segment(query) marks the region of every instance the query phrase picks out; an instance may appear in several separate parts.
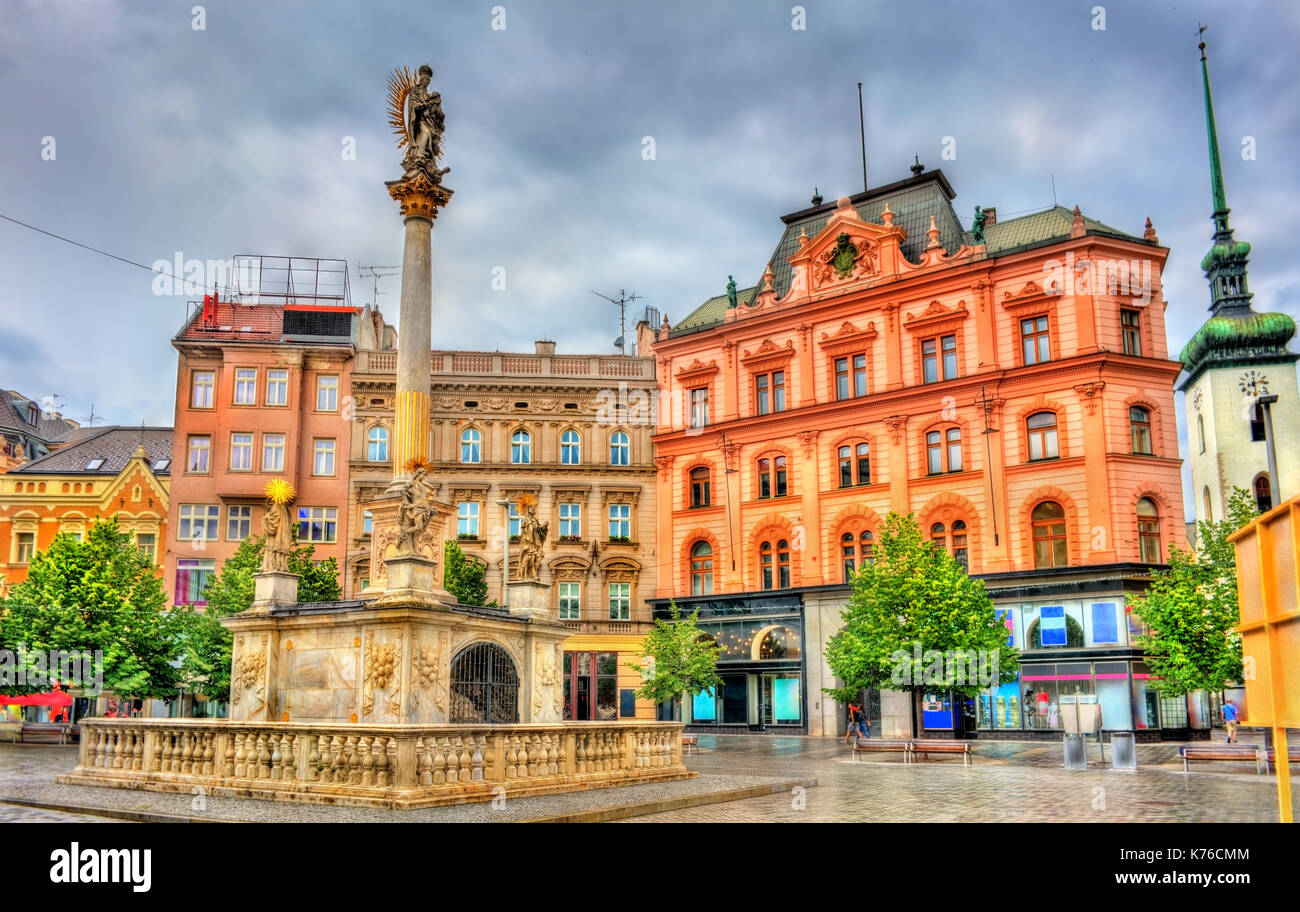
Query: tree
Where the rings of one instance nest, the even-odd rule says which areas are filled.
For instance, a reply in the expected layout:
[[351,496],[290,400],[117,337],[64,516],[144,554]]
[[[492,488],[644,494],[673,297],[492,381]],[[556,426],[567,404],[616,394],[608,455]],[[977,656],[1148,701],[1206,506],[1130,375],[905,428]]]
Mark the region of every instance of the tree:
[[[168,697],[175,693],[176,669],[170,664],[175,655],[172,620],[166,610],[166,597],[152,561],[138,549],[131,534],[122,531],[115,520],[102,520],[91,525],[84,542],[64,533],[55,537],[48,550],[32,557],[26,580],[14,587],[8,600],[0,604],[0,646],[16,651],[20,643],[30,652],[56,650],[71,653],[102,654],[104,687],[124,697]],[[48,686],[27,685],[26,690],[48,690]]]
[[483,606],[487,600],[486,566],[480,561],[467,557],[457,543],[449,540],[444,549],[445,572],[444,577],[444,587],[461,604],[479,606]]
[[[245,538],[235,553],[224,562],[221,570],[204,589],[205,607],[176,605],[178,644],[181,654],[181,678],[191,690],[210,699],[225,700],[229,694],[233,636],[219,621],[250,609],[255,595],[254,576],[260,569],[265,540],[263,536]],[[299,575],[298,603],[338,601],[341,597],[337,560],[333,557],[321,561],[314,560],[314,545],[298,544],[289,554],[288,571]]]
[[1243,679],[1241,637],[1232,629],[1238,622],[1237,581],[1234,546],[1226,537],[1248,523],[1258,514],[1255,504],[1248,491],[1236,487],[1230,495],[1226,518],[1218,522],[1198,522],[1198,546],[1194,552],[1171,546],[1169,570],[1155,572],[1146,597],[1134,600],[1132,610],[1150,630],[1138,643],[1145,651],[1152,684],[1163,693],[1181,695],[1195,690],[1218,691]]
[[[698,627],[699,609],[684,619],[676,603],[670,603],[670,621],[656,618],[652,629],[643,640],[639,656],[653,660],[653,670],[636,692],[638,697],[659,703],[686,695],[693,696],[718,687],[722,682],[716,671],[719,649],[717,642]],[[641,664],[628,663],[628,667],[641,674],[644,670]]]
[[874,688],[927,692],[952,690],[970,696],[999,683],[1016,679],[1018,652],[1008,644],[1008,632],[982,582],[969,576],[965,568],[945,549],[923,538],[913,515],[888,514],[873,559],[854,575],[852,596],[842,614],[845,626],[827,642],[826,657],[830,668],[844,683],[843,687],[823,689],[841,702],[854,701],[863,688]]

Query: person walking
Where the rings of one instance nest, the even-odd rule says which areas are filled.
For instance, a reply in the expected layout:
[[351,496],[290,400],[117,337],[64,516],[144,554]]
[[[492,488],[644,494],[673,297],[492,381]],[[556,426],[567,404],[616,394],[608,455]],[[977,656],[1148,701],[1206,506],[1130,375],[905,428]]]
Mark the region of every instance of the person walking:
[[1222,715],[1228,735],[1227,739],[1228,743],[1239,743],[1236,735],[1238,715],[1238,709],[1231,700],[1226,700],[1221,708]]
[[860,705],[851,701],[848,705],[848,723],[844,740],[847,745],[859,737],[866,739],[870,738],[869,726],[866,721]]

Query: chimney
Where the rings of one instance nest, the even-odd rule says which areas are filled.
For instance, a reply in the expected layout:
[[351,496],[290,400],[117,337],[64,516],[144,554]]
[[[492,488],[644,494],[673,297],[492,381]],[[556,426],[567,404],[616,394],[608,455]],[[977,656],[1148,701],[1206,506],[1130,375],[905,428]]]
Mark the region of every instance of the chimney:
[[996,207],[987,207],[982,210],[986,217],[984,227],[987,228],[995,224],[996,224]]
[[544,340],[537,340],[535,343],[535,355],[555,355],[556,344],[554,341]]

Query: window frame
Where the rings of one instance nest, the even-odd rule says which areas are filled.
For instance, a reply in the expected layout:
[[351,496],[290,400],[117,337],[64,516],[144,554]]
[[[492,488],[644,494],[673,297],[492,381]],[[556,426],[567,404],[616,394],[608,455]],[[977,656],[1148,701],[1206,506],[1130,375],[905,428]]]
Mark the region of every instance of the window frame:
[[[257,406],[257,392],[259,373],[257,367],[236,367],[232,395],[232,406],[242,407]],[[241,399],[241,390],[246,388],[251,382],[251,391],[246,398]],[[242,375],[251,374],[251,378]]]
[[761,454],[755,461],[757,480],[757,500],[775,499],[789,496],[789,461],[786,454],[778,451]]
[[[1130,442],[1132,454],[1150,456],[1154,454],[1153,411],[1144,405],[1130,405],[1129,410]],[[1145,441],[1145,449],[1140,447]],[[1143,418],[1137,417],[1140,412]]]
[[[482,450],[483,434],[475,427],[471,426],[463,429],[459,437],[460,449],[460,464],[475,465],[482,463]],[[468,447],[468,454],[474,457],[471,459],[466,459]],[[466,440],[470,435],[474,435],[472,440]]]
[[[220,504],[194,503],[183,503],[178,505],[176,537],[177,542],[218,541],[220,528]],[[201,523],[203,535],[194,536],[195,523]],[[189,528],[189,535],[182,535],[182,529]]]
[[[191,371],[190,404],[190,409],[211,410],[215,409],[216,370],[207,369],[196,369]],[[206,396],[200,397],[200,390],[206,390]],[[207,377],[207,382],[200,382],[200,377]],[[200,398],[205,399],[207,404],[199,402]]]
[[[582,604],[582,582],[577,580],[560,580],[557,585],[558,613],[559,620],[580,620]],[[572,588],[576,588],[576,593],[566,592]],[[567,606],[566,601],[570,602]]]
[[[210,434],[192,434],[187,436],[186,474],[211,475],[211,443],[212,439]],[[193,468],[193,457],[196,452],[204,453],[203,465],[202,469]],[[205,441],[204,445],[195,447],[198,441]]]
[[[368,462],[387,463],[388,459],[389,435],[387,430],[382,424],[377,424],[368,429],[366,439],[366,454]],[[375,447],[379,448],[378,455],[375,455]]]
[[560,464],[572,466],[581,464],[582,436],[575,428],[567,428],[560,434]]
[[[1143,496],[1135,504],[1135,513],[1138,533],[1139,561],[1143,563],[1163,564],[1160,536],[1160,515],[1159,508],[1154,499],[1148,496]],[[1142,509],[1144,503],[1149,504],[1152,513],[1144,516]]]
[[[631,541],[632,525],[631,527],[632,512],[630,503],[619,502],[607,504],[607,538],[611,541]],[[617,511],[620,515],[616,516]]]
[[687,427],[696,430],[709,426],[709,409],[710,389],[708,384],[689,388],[687,400],[688,404]]
[[[229,462],[229,471],[233,473],[245,474],[254,472],[253,454],[256,441],[255,432],[231,432],[230,437]],[[237,452],[243,452],[243,465],[239,465],[237,459]],[[237,438],[245,438],[247,442],[237,442]]]
[[[298,541],[316,544],[335,544],[338,540],[338,508],[330,506],[298,506],[296,516],[296,524],[298,528]],[[319,538],[313,536],[311,528],[319,524],[321,537]],[[308,534],[302,533],[305,526]],[[304,510],[307,514],[304,519]]]
[[511,432],[510,443],[511,448],[510,461],[512,465],[531,465],[531,450],[532,436],[530,432],[521,427]]
[[[229,504],[226,511],[226,541],[242,541],[252,535],[252,506],[244,504]],[[247,528],[243,535],[232,535],[231,531],[246,524]],[[244,511],[238,516],[234,515],[236,511]]]
[[610,581],[607,585],[608,597],[607,601],[609,613],[609,620],[616,621],[631,621],[632,583],[629,581]]
[[575,501],[562,501],[556,506],[559,520],[559,540],[580,540],[582,536],[582,503]]
[[790,548],[788,539],[779,538],[777,539],[764,539],[759,546],[759,582],[761,591],[777,591],[791,588]]
[[[701,465],[690,468],[687,473],[688,495],[688,509],[697,509],[711,507],[711,467]],[[703,472],[702,476],[696,475]]]
[[1142,358],[1141,319],[1141,313],[1138,309],[1120,307],[1120,323],[1122,348],[1123,354]]
[[[688,554],[688,576],[692,596],[699,596],[710,595],[714,593],[715,554],[712,544],[705,539],[698,539],[692,545]],[[701,547],[708,548],[707,553],[697,553]]]
[[[313,454],[312,477],[335,477],[337,467],[337,438],[313,438]],[[327,458],[329,471],[320,471],[322,456]]]
[[469,500],[471,501],[457,501],[457,539],[470,538],[480,541],[481,537],[480,521],[482,512],[480,501]]
[[[262,472],[277,473],[284,471],[285,459],[287,448],[287,434],[281,433],[264,433],[262,435]],[[270,464],[267,456],[273,453],[278,453],[278,464]],[[270,442],[278,437],[278,447]]]
[[[1063,504],[1050,500],[1044,500],[1034,505],[1030,513],[1030,545],[1034,569],[1047,569],[1070,566],[1068,522],[1068,515]],[[1054,505],[1061,511],[1060,517],[1036,518],[1039,511],[1049,504]],[[1047,553],[1050,559],[1045,563],[1039,560],[1039,546],[1040,542],[1048,544]],[[1060,564],[1056,562],[1056,550],[1058,541],[1064,558]],[[1059,525],[1059,532],[1055,529]]]
[[[1038,313],[1033,315],[1020,317],[1018,323],[1020,347],[1020,356],[1022,367],[1043,364],[1052,362],[1051,329],[1051,313]],[[1035,343],[1032,350],[1034,357],[1030,358],[1030,351],[1025,344],[1032,339]],[[1030,332],[1026,333],[1026,324],[1033,324]],[[1041,329],[1036,325],[1041,320],[1043,324]],[[1046,354],[1041,353],[1045,346]]]
[[[321,412],[330,413],[339,411],[340,389],[340,378],[338,374],[323,373],[317,374],[315,412]],[[328,401],[328,405],[322,405],[323,396]]]
[[[869,440],[850,440],[842,442],[835,447],[836,475],[839,489],[863,486],[871,485],[870,468],[871,457]],[[866,481],[862,478],[865,459]],[[849,481],[846,482],[846,468]],[[862,451],[865,447],[867,451],[864,455]]]
[[630,454],[631,445],[629,433],[617,428],[609,437],[609,465],[623,467],[631,465]]
[[[1059,438],[1060,419],[1056,411],[1049,409],[1044,409],[1032,413],[1025,418],[1026,446],[1027,462],[1040,462],[1060,459]],[[1032,426],[1033,420],[1045,415],[1051,416],[1051,425]],[[1040,455],[1034,456],[1035,442],[1037,438]]]
[[[263,402],[266,407],[279,408],[289,408],[289,387],[290,371],[286,368],[268,368],[266,374],[266,381],[264,385],[264,397]],[[272,393],[273,389],[282,395],[283,401],[273,401]]]
[[786,411],[788,402],[787,375],[785,367],[753,372],[751,386],[754,396],[754,416],[763,416]]

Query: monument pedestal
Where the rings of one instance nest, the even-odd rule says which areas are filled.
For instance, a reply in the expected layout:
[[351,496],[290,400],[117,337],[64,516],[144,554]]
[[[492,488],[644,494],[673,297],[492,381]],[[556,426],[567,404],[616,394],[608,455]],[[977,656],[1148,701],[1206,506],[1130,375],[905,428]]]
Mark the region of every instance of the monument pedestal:
[[298,575],[284,571],[262,571],[254,575],[255,587],[254,599],[250,608],[242,614],[261,615],[269,614],[273,608],[291,606],[297,604],[297,592],[300,579]]
[[455,599],[439,585],[435,586],[435,576],[438,566],[435,562],[421,555],[392,556],[386,561],[387,575],[385,588],[382,594],[369,605],[373,608],[418,607],[440,610],[449,610],[450,605],[455,604]]
[[436,512],[418,541],[418,554],[398,556],[397,551],[399,536],[398,519],[402,498],[399,488],[364,504],[372,516],[370,587],[357,595],[377,607],[395,607],[403,605],[420,605],[431,608],[442,608],[456,603],[456,599],[444,589],[444,556],[446,523],[453,512],[451,505],[438,502],[432,504]]
[[532,580],[507,582],[508,608],[511,616],[529,619],[551,619],[551,586]]

